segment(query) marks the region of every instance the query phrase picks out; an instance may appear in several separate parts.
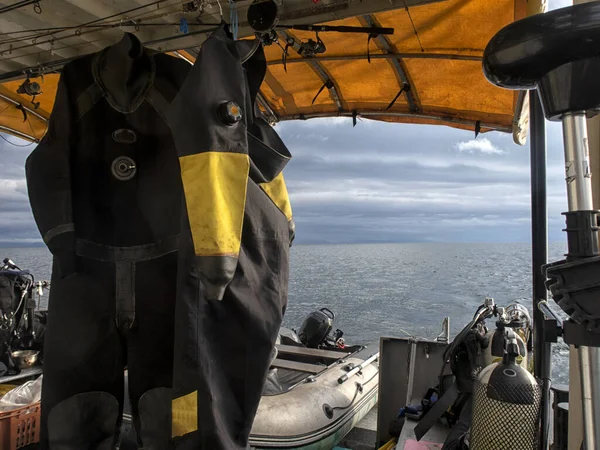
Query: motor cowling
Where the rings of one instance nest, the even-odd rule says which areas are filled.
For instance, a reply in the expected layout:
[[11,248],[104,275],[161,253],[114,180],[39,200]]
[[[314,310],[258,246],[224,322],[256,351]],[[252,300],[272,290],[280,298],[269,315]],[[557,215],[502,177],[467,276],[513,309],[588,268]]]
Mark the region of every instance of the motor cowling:
[[298,335],[302,343],[307,347],[312,348],[316,348],[325,341],[332,329],[335,316],[333,312],[326,308],[321,308],[320,310],[312,312],[305,318],[298,332]]
[[469,437],[469,450],[495,450],[536,449],[538,445],[538,432],[541,409],[541,389],[535,378],[524,368],[517,364],[517,358],[519,354],[519,344],[516,333],[508,327],[505,331],[505,353],[501,362],[494,363],[484,368],[475,381],[473,393],[473,405],[471,431]]

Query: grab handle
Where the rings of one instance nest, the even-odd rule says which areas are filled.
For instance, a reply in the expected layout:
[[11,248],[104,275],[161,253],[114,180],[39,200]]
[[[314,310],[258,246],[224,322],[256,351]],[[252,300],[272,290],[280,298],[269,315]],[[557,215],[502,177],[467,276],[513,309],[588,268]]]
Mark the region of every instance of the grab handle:
[[330,314],[325,314],[333,320],[334,318],[335,320],[335,315],[332,311],[327,308],[321,308],[320,311],[323,312],[328,313]]

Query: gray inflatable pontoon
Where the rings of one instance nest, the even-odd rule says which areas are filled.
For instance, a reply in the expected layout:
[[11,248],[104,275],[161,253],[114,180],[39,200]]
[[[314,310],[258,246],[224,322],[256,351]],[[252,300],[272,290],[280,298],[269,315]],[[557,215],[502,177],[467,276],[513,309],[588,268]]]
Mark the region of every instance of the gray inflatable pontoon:
[[[272,365],[250,436],[250,445],[257,449],[281,449],[330,450],[336,446],[377,403],[378,379],[377,346],[359,346],[324,350],[304,347],[284,339],[285,344],[277,344],[277,356]],[[351,370],[366,362],[360,370]],[[342,382],[344,376],[350,376]]]

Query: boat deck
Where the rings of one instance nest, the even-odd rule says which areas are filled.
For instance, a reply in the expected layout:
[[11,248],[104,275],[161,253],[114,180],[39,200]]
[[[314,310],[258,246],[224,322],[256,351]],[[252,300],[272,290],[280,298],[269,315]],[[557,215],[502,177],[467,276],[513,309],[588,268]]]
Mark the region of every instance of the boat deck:
[[[347,436],[343,439],[335,450],[376,450],[377,430],[377,406],[375,406]],[[418,422],[413,420],[407,419],[399,438],[395,450],[404,450],[422,448],[433,450],[441,449],[449,429],[441,423],[434,425],[428,433],[423,437],[420,448],[413,445],[416,440],[414,433],[414,428]],[[428,445],[424,448],[422,445]]]
[[[339,444],[336,450],[377,450],[377,404],[358,424],[355,428],[351,430]],[[422,443],[427,442],[428,449],[440,449],[447,433],[448,429],[440,423],[433,427],[424,438]],[[411,441],[415,440],[413,429],[417,422],[411,420],[407,420],[404,426],[395,450],[404,450],[410,448]],[[20,375],[12,377],[3,377],[1,383],[10,383],[16,381],[23,382],[30,378],[37,376],[41,373],[41,368],[31,368],[23,371]],[[122,442],[119,450],[136,450],[136,445],[133,439],[134,434],[130,424],[126,423],[123,427],[123,433],[126,437]],[[23,450],[36,450],[38,445],[32,445],[21,448]]]

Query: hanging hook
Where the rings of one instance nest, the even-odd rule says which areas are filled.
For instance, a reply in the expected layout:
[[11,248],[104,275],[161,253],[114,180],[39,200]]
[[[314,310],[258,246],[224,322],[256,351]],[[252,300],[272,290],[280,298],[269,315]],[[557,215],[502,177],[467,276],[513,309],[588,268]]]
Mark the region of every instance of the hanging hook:
[[370,54],[370,43],[372,39],[377,37],[380,35],[378,34],[372,33],[368,35],[367,50],[367,55],[368,63],[372,62],[371,61]]
[[40,14],[42,13],[42,9],[40,5],[39,1],[38,1],[34,3],[34,5],[33,9],[36,14]]
[[311,103],[311,105],[314,105],[315,102],[318,97],[325,88],[332,89],[334,86],[333,81],[332,81],[329,79],[327,79],[322,86],[318,91],[314,97]]
[[220,2],[220,0],[217,0],[217,2],[219,9],[220,13],[221,21],[224,21],[224,18],[222,6]]
[[277,42],[280,47],[281,48],[282,48],[282,61],[284,69],[284,70],[287,74],[287,59],[289,55],[288,50],[289,47],[293,45],[293,40],[289,39],[288,38],[285,48],[283,48],[281,44],[282,43]]
[[27,113],[25,109],[24,109],[22,104],[20,103],[16,105],[15,106],[16,109],[21,111],[23,115],[23,122],[24,124],[27,120]]
[[235,5],[234,0],[229,0],[230,16],[230,27],[231,27],[234,40],[238,40],[239,21],[238,16],[238,12]]
[[481,121],[479,120],[477,120],[475,124],[475,138],[477,138],[481,130]]
[[410,90],[410,86],[406,83],[403,83],[402,87],[394,98],[386,108],[385,110],[387,111],[388,110],[392,107],[403,92],[407,92]]

